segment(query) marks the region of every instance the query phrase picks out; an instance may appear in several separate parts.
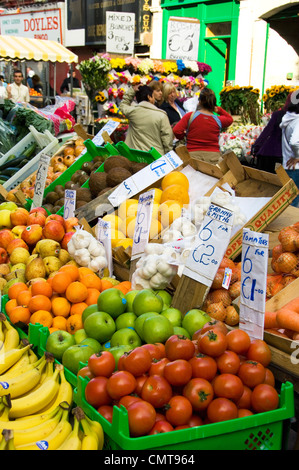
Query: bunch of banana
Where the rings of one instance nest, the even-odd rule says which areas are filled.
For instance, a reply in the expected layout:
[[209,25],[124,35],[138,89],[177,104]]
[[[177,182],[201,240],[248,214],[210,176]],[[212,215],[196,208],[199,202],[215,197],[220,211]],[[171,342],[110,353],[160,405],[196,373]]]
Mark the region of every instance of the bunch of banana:
[[6,351],[17,348],[19,346],[20,342],[20,337],[18,332],[9,322],[6,317],[3,313],[0,313],[0,354]]
[[5,429],[2,433],[2,439],[0,442],[0,450],[15,450],[14,439],[14,435],[12,430]]

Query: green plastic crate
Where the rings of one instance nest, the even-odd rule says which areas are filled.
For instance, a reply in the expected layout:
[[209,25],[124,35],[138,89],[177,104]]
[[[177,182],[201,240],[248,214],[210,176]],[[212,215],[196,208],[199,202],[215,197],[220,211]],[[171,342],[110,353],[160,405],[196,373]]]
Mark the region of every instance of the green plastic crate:
[[286,430],[290,424],[290,419],[295,416],[293,383],[288,382],[284,383],[281,388],[279,408],[275,410],[219,423],[207,424],[201,426],[148,436],[144,436],[136,438],[130,438],[129,433],[127,410],[123,407],[114,406],[112,425],[95,410],[85,399],[85,388],[88,382],[87,378],[78,377],[78,386],[74,391],[74,400],[84,411],[89,418],[98,421],[102,425],[106,440],[105,448],[115,450],[217,450],[280,450],[285,446]]
[[155,160],[159,159],[162,155],[153,147],[150,148],[148,152],[129,148],[123,141],[119,141],[115,146],[119,153],[127,158],[132,161],[135,161],[145,163],[151,163]]

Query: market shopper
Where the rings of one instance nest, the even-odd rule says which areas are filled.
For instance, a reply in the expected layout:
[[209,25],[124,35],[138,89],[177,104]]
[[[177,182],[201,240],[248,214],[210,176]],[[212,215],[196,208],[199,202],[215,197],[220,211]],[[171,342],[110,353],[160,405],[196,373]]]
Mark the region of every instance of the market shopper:
[[[139,150],[147,151],[153,146],[162,156],[173,148],[173,133],[166,112],[155,106],[155,99],[153,96],[153,89],[146,85],[142,86],[138,85],[129,89],[124,95],[119,107],[120,111],[124,114],[129,121],[129,126],[125,143],[131,148]],[[132,104],[136,95],[137,105]]]
[[35,74],[32,78],[32,84],[33,84],[32,88],[37,92],[41,94],[43,94],[43,87],[39,76]]
[[[282,132],[282,146],[283,166],[288,174],[294,181],[299,189],[299,93],[297,89],[297,92],[293,92],[290,103],[280,125]],[[299,207],[299,196],[297,196],[292,203],[291,206]]]
[[5,98],[15,102],[25,102],[29,103],[30,100],[29,91],[28,87],[22,84],[23,78],[23,74],[20,70],[16,69],[14,72],[13,76],[14,82],[11,84],[7,85],[5,92]]
[[[186,139],[186,146],[191,156],[215,164],[218,162],[221,156],[219,145],[219,136],[222,129],[227,127],[232,124],[233,120],[232,116],[222,108],[216,105],[216,97],[214,92],[208,88],[203,88],[200,94],[197,110],[193,112],[186,113],[178,123],[174,126],[173,131],[176,138],[180,140]],[[218,116],[214,114],[215,112]]]
[[159,107],[160,107],[163,102],[163,83],[158,80],[152,80],[148,85],[149,87],[153,89],[153,96],[155,100],[155,105]]
[[178,99],[177,89],[173,84],[169,83],[165,83],[163,87],[163,102],[160,107],[163,110],[167,113],[170,123],[172,127],[185,115],[185,111],[181,105]]
[[63,94],[67,93],[71,91],[71,73],[72,73],[73,79],[73,88],[80,88],[80,82],[76,76],[76,72],[74,70],[71,72],[70,70],[63,82],[60,88],[61,93]]

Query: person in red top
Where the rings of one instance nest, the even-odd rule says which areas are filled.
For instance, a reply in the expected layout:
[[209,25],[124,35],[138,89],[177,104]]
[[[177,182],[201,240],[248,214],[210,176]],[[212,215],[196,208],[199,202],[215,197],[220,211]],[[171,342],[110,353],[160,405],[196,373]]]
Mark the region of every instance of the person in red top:
[[215,164],[219,161],[220,157],[219,140],[219,136],[222,129],[232,125],[233,119],[230,114],[220,107],[216,106],[216,99],[215,94],[210,88],[203,88],[200,94],[198,106],[196,111],[187,113],[180,120],[173,128],[173,132],[176,138],[181,140],[186,136],[186,145],[191,157],[195,157],[201,160]]

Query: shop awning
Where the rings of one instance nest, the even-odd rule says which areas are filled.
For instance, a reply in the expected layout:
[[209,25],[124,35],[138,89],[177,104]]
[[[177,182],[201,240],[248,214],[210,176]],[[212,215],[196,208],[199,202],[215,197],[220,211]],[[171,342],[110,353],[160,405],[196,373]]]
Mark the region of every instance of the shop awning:
[[0,35],[0,60],[33,60],[40,61],[63,62],[71,63],[78,62],[78,56],[73,53],[62,45],[54,41],[26,38],[21,37]]

